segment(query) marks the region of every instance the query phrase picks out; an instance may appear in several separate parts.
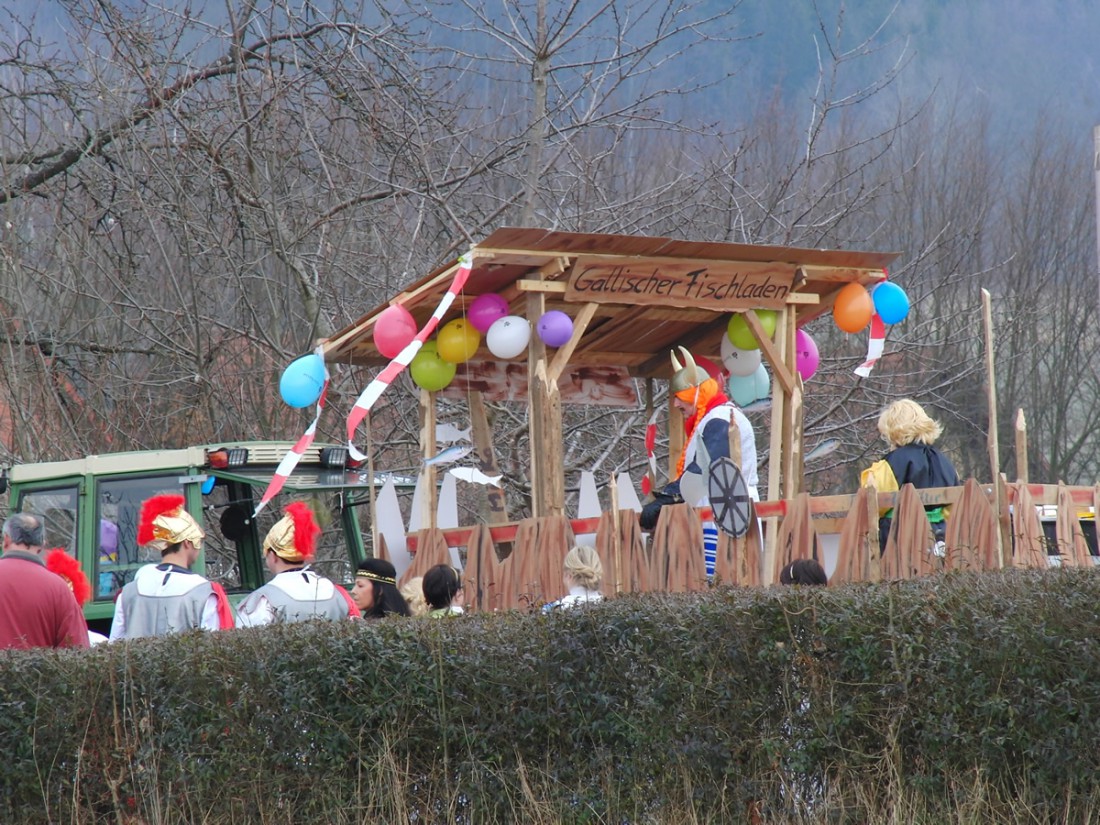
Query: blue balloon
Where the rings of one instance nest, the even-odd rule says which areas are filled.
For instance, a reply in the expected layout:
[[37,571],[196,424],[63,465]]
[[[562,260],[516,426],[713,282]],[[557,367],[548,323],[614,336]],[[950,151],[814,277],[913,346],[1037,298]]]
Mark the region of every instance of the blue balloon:
[[872,293],[872,297],[875,310],[885,324],[896,324],[905,319],[910,309],[910,301],[905,291],[895,283],[889,282],[882,282],[875,287]]
[[279,387],[282,398],[290,407],[299,408],[307,407],[317,402],[320,397],[325,381],[325,367],[323,359],[315,353],[311,353],[295,360],[285,369],[281,377]]
[[769,374],[763,364],[760,364],[753,374],[754,387],[755,393],[753,400],[756,400],[769,397],[771,392],[771,386]]
[[727,384],[729,396],[738,406],[743,407],[747,406],[757,399],[754,373],[746,376],[730,375]]

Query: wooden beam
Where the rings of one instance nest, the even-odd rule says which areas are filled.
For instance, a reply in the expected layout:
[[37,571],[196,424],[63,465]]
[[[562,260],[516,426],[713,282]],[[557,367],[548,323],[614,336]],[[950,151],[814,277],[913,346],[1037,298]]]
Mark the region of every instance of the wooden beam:
[[[432,458],[437,452],[436,427],[436,394],[420,389],[419,403],[420,407],[420,440],[421,454],[424,459]],[[434,529],[437,525],[438,495],[435,466],[422,463],[420,472],[422,485],[421,492],[421,529]]]
[[[792,373],[786,364],[782,351],[775,346],[761,324],[755,313],[750,311],[743,314],[747,324],[759,343],[762,353],[772,368],[774,375],[788,395],[793,391],[794,381]],[[782,319],[787,316],[783,313],[777,313],[777,328]]]
[[[479,469],[485,474],[491,477],[501,474],[494,447],[482,392],[472,391],[469,395],[469,407],[473,442],[479,458]],[[508,520],[507,502],[503,486],[486,485],[488,512],[488,519],[491,524],[502,524]]]
[[560,294],[564,294],[567,289],[567,283],[560,281],[547,281],[520,279],[515,282],[515,286],[519,292],[536,292]]
[[815,293],[797,292],[791,292],[786,299],[786,303],[789,305],[793,304],[798,305],[815,305],[820,304],[821,296]]
[[996,385],[995,380],[993,326],[991,308],[991,296],[988,290],[981,288],[985,350],[985,360],[987,383],[987,405],[989,424],[987,439],[991,471],[991,478],[995,484],[1000,472],[1000,459],[999,452]]
[[556,385],[563,371],[569,362],[570,358],[585,332],[594,315],[599,304],[590,303],[583,306],[573,321],[573,331],[569,341],[557,350],[547,372],[548,379]]
[[1018,408],[1015,422],[1015,442],[1017,481],[1026,484],[1029,479],[1028,449],[1026,420],[1023,409]]

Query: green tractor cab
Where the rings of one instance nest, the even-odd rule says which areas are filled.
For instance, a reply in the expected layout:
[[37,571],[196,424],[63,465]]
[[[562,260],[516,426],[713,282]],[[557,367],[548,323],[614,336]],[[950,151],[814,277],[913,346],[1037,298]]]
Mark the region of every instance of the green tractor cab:
[[[117,594],[140,566],[160,559],[154,550],[137,546],[136,537],[141,503],[156,494],[183,494],[187,508],[206,531],[203,553],[194,569],[224,586],[234,603],[264,583],[267,575],[260,546],[264,536],[289,501],[304,500],[313,510],[322,530],[313,567],[339,584],[351,584],[356,565],[367,556],[366,514],[360,524],[360,506],[369,503],[371,485],[382,486],[388,477],[380,474],[371,479],[367,473],[348,466],[346,448],[317,444],[307,451],[277,497],[256,518],[252,515],[277,466],[294,444],[290,442],[245,442],[232,444],[96,455],[74,460],[12,466],[8,474],[12,512],[27,511],[45,517],[47,547],[61,547],[78,559],[91,584],[93,596],[84,609],[90,627],[104,633],[109,629]],[[393,477],[398,488],[414,488],[415,478]]]

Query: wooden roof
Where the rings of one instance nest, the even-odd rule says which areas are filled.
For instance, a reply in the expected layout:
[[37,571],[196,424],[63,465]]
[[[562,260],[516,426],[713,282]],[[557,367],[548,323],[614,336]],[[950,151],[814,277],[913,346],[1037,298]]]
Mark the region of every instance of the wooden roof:
[[[472,248],[473,268],[466,287],[441,323],[457,318],[476,296],[494,291],[508,300],[513,314],[527,317],[527,295],[543,293],[547,309],[559,309],[574,317],[588,303],[592,318],[569,359],[569,366],[621,366],[637,377],[668,377],[670,370],[669,350],[681,344],[697,354],[717,358],[731,311],[795,304],[800,324],[829,311],[838,291],[852,281],[868,285],[882,278],[884,269],[898,253],[853,252],[676,240],[656,237],[571,233],[532,228],[501,228]],[[327,361],[370,366],[386,364],[371,339],[376,317],[390,304],[403,304],[422,327],[443,297],[457,268],[457,260],[439,268],[323,342]],[[661,289],[661,284],[707,279],[711,300],[689,300],[686,295],[635,294],[621,284],[623,274]],[[751,290],[733,294],[740,283],[767,284],[756,292],[770,298],[745,297]],[[483,343],[471,362],[497,360]],[[588,289],[599,275],[598,284],[610,288],[594,300]]]

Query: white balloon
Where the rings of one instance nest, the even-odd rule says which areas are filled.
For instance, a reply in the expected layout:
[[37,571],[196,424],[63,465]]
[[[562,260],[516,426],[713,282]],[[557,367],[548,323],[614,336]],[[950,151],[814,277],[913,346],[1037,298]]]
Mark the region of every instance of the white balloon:
[[524,318],[512,315],[508,315],[498,319],[490,326],[486,334],[486,344],[491,353],[495,356],[502,359],[511,359],[517,357],[525,351],[529,343],[531,332],[530,323]]
[[748,350],[742,350],[737,347],[729,340],[728,335],[723,335],[721,342],[721,359],[726,369],[731,375],[742,376],[749,376],[753,374],[761,363],[762,354],[760,349]]

